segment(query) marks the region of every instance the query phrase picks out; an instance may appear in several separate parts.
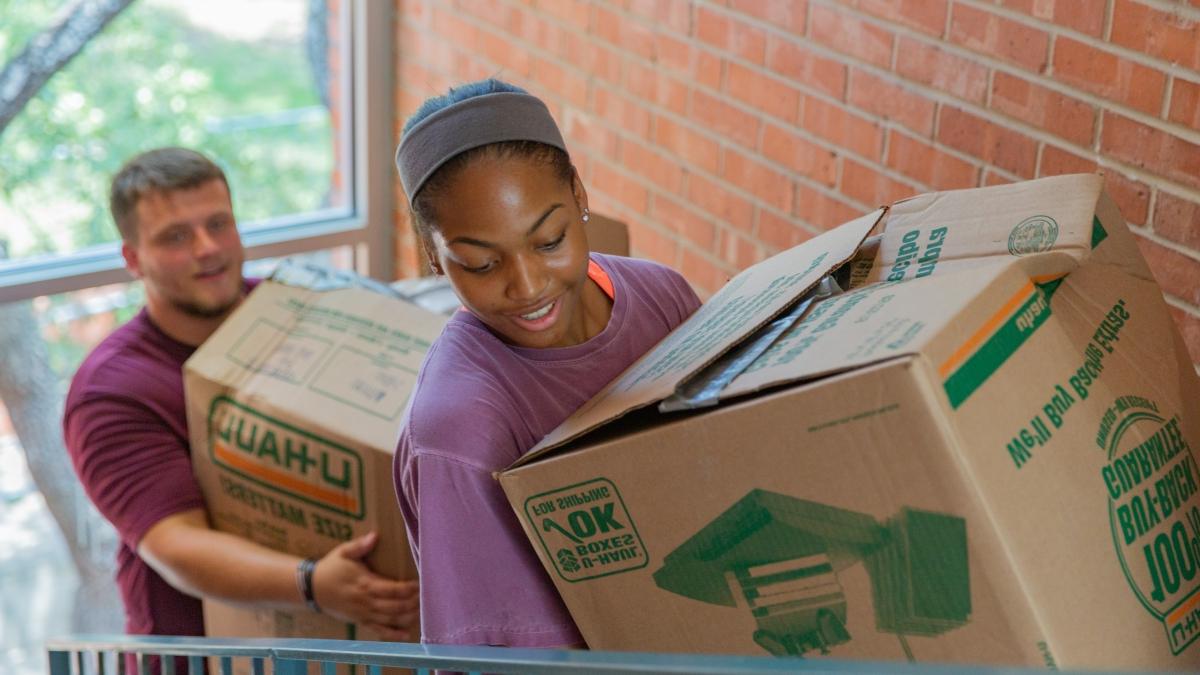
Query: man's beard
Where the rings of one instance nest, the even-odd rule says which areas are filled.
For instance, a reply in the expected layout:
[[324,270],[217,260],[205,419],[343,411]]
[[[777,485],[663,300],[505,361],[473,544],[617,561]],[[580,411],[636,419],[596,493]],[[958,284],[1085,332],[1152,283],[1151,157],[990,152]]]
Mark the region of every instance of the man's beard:
[[230,300],[219,305],[215,306],[206,306],[198,303],[187,301],[174,301],[173,303],[176,308],[185,314],[196,318],[207,319],[218,318],[226,314],[237,304],[241,298],[240,293]]

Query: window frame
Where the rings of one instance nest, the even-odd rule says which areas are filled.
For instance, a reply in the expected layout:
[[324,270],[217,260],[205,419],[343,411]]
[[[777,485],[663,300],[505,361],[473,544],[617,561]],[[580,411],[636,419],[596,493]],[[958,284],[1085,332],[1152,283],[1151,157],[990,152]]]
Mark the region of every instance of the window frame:
[[[390,282],[394,268],[393,239],[393,106],[394,74],[392,60],[392,31],[393,3],[368,0],[352,0],[344,5],[350,45],[348,52],[350,92],[347,119],[352,120],[351,129],[340,129],[350,158],[347,168],[351,202],[349,215],[317,212],[278,218],[241,232],[247,260],[282,256],[348,245],[354,250],[354,266],[358,273]],[[8,262],[0,272],[0,304],[133,280],[120,255],[120,242],[112,242],[69,253]]]

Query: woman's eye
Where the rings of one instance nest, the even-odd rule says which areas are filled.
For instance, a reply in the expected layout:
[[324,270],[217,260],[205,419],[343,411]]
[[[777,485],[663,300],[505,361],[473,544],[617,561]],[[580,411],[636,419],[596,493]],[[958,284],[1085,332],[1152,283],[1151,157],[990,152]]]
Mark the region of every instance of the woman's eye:
[[539,246],[539,249],[545,251],[552,251],[558,248],[565,240],[566,230],[551,242]]
[[466,272],[474,274],[482,274],[491,270],[495,263],[490,262],[484,265],[474,267],[463,265],[462,268]]

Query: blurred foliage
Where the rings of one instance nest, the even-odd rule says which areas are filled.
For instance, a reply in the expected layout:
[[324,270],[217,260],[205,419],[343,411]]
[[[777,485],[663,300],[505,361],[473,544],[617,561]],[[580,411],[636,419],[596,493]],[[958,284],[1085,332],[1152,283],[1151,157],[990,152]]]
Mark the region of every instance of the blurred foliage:
[[[333,166],[331,124],[315,88],[302,41],[245,41],[192,26],[183,14],[153,1],[141,0],[120,15],[62,70],[55,75],[0,136],[0,200],[24,219],[26,244],[12,257],[74,250],[118,238],[107,211],[108,181],[121,163],[138,152],[164,145],[182,145],[206,152],[225,168],[233,190],[235,212],[243,223],[321,208],[327,201]],[[0,0],[0,59],[6,62],[55,19],[60,0]]]
[[[119,238],[107,209],[109,179],[124,161],[141,151],[165,145],[180,145],[204,151],[225,169],[231,185],[235,211],[241,224],[320,209],[328,202],[334,158],[331,120],[316,89],[303,38],[246,41],[192,25],[184,14],[161,2],[138,0],[95,37],[71,63],[54,75],[0,135],[0,217],[6,208],[18,216],[17,220],[0,218],[0,240],[25,243],[8,251],[13,259],[44,253],[66,253]],[[66,3],[60,0],[0,0],[0,68],[23,49],[31,39],[52,24]],[[57,377],[68,379],[91,346],[79,343],[69,332],[44,327],[50,364]],[[140,283],[105,289],[102,313],[112,313],[119,325],[134,316],[144,299]],[[51,296],[37,306],[42,322],[82,312],[97,298],[84,291]]]

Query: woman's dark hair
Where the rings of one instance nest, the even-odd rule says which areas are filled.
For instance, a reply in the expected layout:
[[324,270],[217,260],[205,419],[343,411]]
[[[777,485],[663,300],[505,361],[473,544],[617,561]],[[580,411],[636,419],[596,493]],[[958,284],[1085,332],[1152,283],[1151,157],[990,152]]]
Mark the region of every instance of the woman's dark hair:
[[[523,158],[550,166],[558,178],[567,183],[574,178],[574,168],[567,153],[557,147],[534,141],[504,141],[470,149],[455,156],[440,166],[425,182],[412,198],[411,207],[415,228],[427,247],[430,242],[432,231],[436,226],[434,219],[434,202],[459,171],[472,162],[485,157],[494,159]],[[447,94],[427,99],[405,123],[404,132],[430,115],[461,101],[492,93],[528,93],[523,88],[492,78],[453,87]]]

